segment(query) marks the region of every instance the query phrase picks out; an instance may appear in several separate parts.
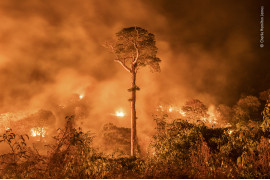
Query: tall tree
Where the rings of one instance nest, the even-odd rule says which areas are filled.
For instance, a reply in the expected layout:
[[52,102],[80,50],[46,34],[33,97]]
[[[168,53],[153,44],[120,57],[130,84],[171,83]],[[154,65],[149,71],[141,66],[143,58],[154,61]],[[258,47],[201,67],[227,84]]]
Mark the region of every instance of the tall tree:
[[136,91],[140,89],[136,84],[136,77],[138,70],[142,67],[149,66],[153,72],[156,71],[160,71],[160,67],[159,64],[161,60],[157,56],[157,49],[156,45],[155,36],[151,33],[144,29],[139,27],[129,27],[123,29],[116,34],[116,40],[111,43],[107,43],[106,45],[111,51],[115,57],[114,61],[120,64],[131,76],[131,87],[129,90],[131,93],[131,98],[129,99],[131,103],[131,156],[135,156],[135,151],[137,148],[136,121],[137,117],[136,116]]
[[244,97],[240,98],[236,105],[233,108],[234,113],[233,117],[233,121],[235,124],[240,123],[247,123],[251,120],[252,121],[260,121],[261,119],[259,108],[260,108],[261,104],[258,98],[254,96],[246,96],[248,97]]

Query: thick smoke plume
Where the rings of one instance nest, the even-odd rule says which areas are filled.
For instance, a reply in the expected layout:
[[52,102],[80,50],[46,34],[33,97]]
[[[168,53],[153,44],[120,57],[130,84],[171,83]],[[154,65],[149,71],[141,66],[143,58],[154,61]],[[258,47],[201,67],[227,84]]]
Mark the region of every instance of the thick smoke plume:
[[[127,90],[130,85],[130,76],[119,65],[113,61],[113,56],[102,47],[102,43],[113,38],[114,34],[123,28],[136,25],[142,27],[155,34],[161,60],[161,73],[151,73],[147,68],[139,72],[138,85],[141,89],[138,93],[138,129],[144,133],[153,130],[152,112],[159,103],[184,103],[186,99],[197,98],[207,104],[232,104],[240,97],[241,93],[254,94],[268,88],[266,83],[270,76],[266,69],[270,64],[266,57],[266,50],[259,48],[259,20],[260,6],[254,1],[247,1],[243,3],[232,1],[220,1],[216,2],[208,1],[136,1],[116,0],[112,1],[62,0],[30,0],[26,1],[14,0],[2,0],[0,4],[0,85],[1,89],[0,98],[0,113],[44,109],[50,110],[56,115],[58,106],[67,106],[73,103],[79,103],[84,109],[86,120],[82,125],[86,128],[101,128],[104,123],[111,122],[122,126],[129,127],[129,94]],[[121,119],[114,116],[115,111],[123,109],[127,116]],[[58,117],[59,124],[64,115]]]

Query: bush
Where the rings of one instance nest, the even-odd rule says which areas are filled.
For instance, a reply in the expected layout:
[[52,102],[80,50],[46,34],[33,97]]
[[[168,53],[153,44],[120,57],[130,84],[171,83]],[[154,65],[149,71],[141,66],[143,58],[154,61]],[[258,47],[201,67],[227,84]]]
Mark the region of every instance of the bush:
[[[240,122],[233,128],[215,128],[206,126],[203,122],[199,121],[193,124],[184,119],[170,119],[166,114],[159,117],[155,116],[156,128],[156,132],[150,145],[149,151],[147,157],[128,157],[123,153],[116,157],[114,152],[105,155],[93,146],[94,136],[89,132],[84,132],[79,128],[77,129],[73,128],[74,124],[73,117],[68,117],[66,127],[58,130],[58,134],[54,138],[54,142],[48,145],[49,149],[47,155],[40,155],[38,150],[29,146],[27,135],[20,135],[8,130],[0,136],[0,142],[5,144],[9,149],[9,152],[1,155],[0,178],[78,178],[82,179],[87,178],[155,178],[270,178],[270,133],[267,125],[269,112],[268,103],[263,113],[264,121],[261,125],[259,121],[250,121]],[[130,129],[126,128],[119,128],[111,124],[106,124],[103,130],[103,141],[107,143],[109,148],[121,149],[123,152],[128,151],[129,143]]]

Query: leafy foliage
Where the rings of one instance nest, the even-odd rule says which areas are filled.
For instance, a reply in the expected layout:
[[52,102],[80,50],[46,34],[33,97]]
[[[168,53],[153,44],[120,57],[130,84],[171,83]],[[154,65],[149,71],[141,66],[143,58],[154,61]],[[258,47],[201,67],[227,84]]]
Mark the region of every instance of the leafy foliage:
[[157,57],[158,48],[156,47],[156,43],[154,34],[150,33],[146,30],[140,27],[127,27],[129,28],[124,28],[116,34],[116,41],[109,43],[105,43],[105,47],[109,49],[115,56],[115,61],[121,64],[125,69],[131,73],[137,72],[140,67],[149,66],[152,71],[160,71],[159,63],[162,61]]
[[117,127],[111,123],[107,123],[109,124],[105,124],[102,131],[102,139],[103,143],[102,143],[104,151],[107,152],[113,153],[124,156],[125,155],[130,155],[130,139],[131,133],[130,128]]
[[247,122],[251,120],[254,121],[258,121],[259,108],[261,104],[260,103],[257,97],[252,96],[248,96],[244,98],[241,98],[234,107],[234,115],[233,120],[234,118],[234,123],[236,124],[240,122]]
[[196,99],[192,99],[188,101],[187,101],[185,105],[181,108],[186,112],[186,118],[189,122],[196,123],[201,121],[207,118],[208,117],[207,112],[207,108],[200,100]]
[[120,31],[116,34],[117,39],[116,43],[114,47],[114,53],[117,55],[118,59],[123,61],[131,59],[137,56],[137,52],[138,53],[138,57],[137,66],[144,66],[149,65],[151,69],[155,71],[159,71],[160,69],[159,65],[160,59],[156,56],[157,54],[157,50],[155,38],[153,34],[142,28],[138,27],[128,27],[130,28],[125,28]]
[[26,141],[26,140],[30,138],[26,135],[18,135],[11,131],[11,128],[4,133],[0,136],[1,138],[0,142],[3,143],[7,144],[9,146],[10,152],[5,154],[1,154],[1,165],[2,171],[0,171],[0,177],[5,178],[36,178],[40,176],[39,171],[34,171],[38,168],[34,166],[42,162],[42,159],[40,155],[36,152],[31,149],[27,148]]
[[270,100],[268,100],[262,113],[263,117],[263,122],[261,126],[262,127],[264,131],[270,131]]
[[11,151],[10,153],[1,155],[1,157],[7,156],[11,156],[11,164],[16,164],[21,158],[25,158],[26,156],[26,142],[25,138],[27,138],[29,139],[28,135],[16,135],[16,134],[12,132],[12,129],[8,129],[4,134],[0,136],[0,143],[2,142],[7,143]]
[[[214,128],[203,123],[191,122],[186,119],[174,119],[165,114],[154,116],[156,124],[156,132],[151,142],[147,156],[138,158],[134,157],[130,158],[121,153],[116,156],[114,151],[112,154],[105,154],[101,152],[93,146],[94,138],[90,132],[84,132],[80,129],[75,129],[73,125],[74,116],[66,117],[67,124],[64,129],[59,129],[53,143],[49,144],[50,149],[46,155],[40,155],[38,151],[28,146],[28,139],[26,135],[20,135],[8,130],[0,136],[1,145],[5,145],[9,148],[9,152],[1,155],[0,178],[270,178],[270,133],[268,124],[270,116],[270,105],[268,100],[263,111],[263,122],[251,119],[253,110],[257,111],[258,104],[254,98],[248,98],[241,101],[236,105],[248,112],[249,122],[244,118],[233,127]],[[106,124],[102,130],[104,142],[108,147],[112,149],[112,144],[122,150],[129,149],[130,139],[130,128],[120,128],[112,124]],[[186,105],[188,111],[195,116],[202,115],[205,110],[199,101],[195,101]],[[219,109],[217,110],[223,114],[224,119],[227,115],[231,118],[232,112],[227,114]],[[228,107],[223,107],[223,111],[232,109]]]

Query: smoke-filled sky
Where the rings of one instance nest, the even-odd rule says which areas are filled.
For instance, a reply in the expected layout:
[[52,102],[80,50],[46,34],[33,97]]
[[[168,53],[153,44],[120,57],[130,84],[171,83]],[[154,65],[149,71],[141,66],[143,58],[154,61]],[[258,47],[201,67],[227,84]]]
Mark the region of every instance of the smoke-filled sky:
[[248,0],[244,1],[176,0],[66,0],[0,0],[0,85],[1,89],[0,98],[0,113],[34,108],[47,108],[66,103],[72,96],[84,94],[92,119],[99,118],[104,114],[114,113],[114,110],[121,109],[128,111],[129,105],[127,100],[130,96],[127,90],[130,85],[130,75],[118,64],[113,61],[113,56],[101,45],[106,41],[112,39],[116,33],[125,27],[138,26],[146,29],[155,35],[157,40],[158,54],[162,61],[160,73],[152,73],[146,68],[139,72],[137,85],[142,89],[138,93],[138,117],[145,117],[149,110],[159,102],[170,102],[181,103],[190,98],[197,98],[208,104],[234,104],[241,95],[256,94],[269,88],[270,74],[269,68],[270,64],[267,54],[270,33],[266,32],[269,28],[269,19],[265,18],[265,39],[264,48],[260,48],[260,16],[261,6],[265,7],[265,16],[269,13],[266,1]]

